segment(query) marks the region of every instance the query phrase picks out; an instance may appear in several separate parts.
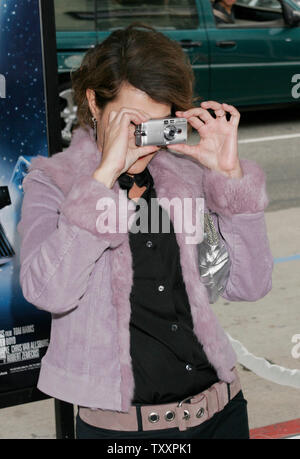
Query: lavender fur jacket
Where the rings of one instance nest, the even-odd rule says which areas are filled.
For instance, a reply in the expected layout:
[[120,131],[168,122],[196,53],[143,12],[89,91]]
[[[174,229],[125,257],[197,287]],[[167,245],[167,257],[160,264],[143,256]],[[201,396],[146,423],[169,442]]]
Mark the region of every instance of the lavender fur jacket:
[[[112,197],[118,209],[118,193],[120,188],[117,180],[111,190],[91,176],[102,160],[91,129],[79,128],[74,131],[70,147],[51,157],[38,156],[32,160],[28,173],[23,181],[24,197],[21,218],[17,228],[21,238],[21,260],[20,281],[24,297],[39,309],[49,311],[52,316],[50,344],[42,361],[38,387],[43,392],[58,399],[82,406],[128,412],[133,395],[134,383],[131,363],[129,323],[131,310],[129,296],[133,280],[132,260],[128,232],[99,233],[95,224],[100,211],[95,209],[97,200],[102,197]],[[254,161],[240,160],[244,176],[240,179],[232,179],[202,166],[191,158],[160,150],[147,165],[153,177],[158,198],[187,197],[204,197],[206,206],[216,213],[220,231],[227,245],[232,261],[230,276],[222,297],[234,301],[257,301],[271,290],[273,262],[266,230],[264,211],[268,203],[264,173]],[[179,247],[182,272],[190,304],[194,327],[194,332],[221,380],[228,382],[234,381],[233,368],[236,362],[236,355],[224,331],[220,325],[209,303],[206,289],[199,278],[196,244],[185,244],[185,234],[177,232],[176,236]],[[203,229],[199,241],[203,239]]]

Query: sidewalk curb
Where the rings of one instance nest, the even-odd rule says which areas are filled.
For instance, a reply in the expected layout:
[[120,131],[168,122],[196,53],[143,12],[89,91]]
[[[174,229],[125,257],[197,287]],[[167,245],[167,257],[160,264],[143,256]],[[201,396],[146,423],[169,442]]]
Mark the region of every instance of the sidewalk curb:
[[292,420],[286,422],[278,423],[250,430],[250,439],[267,439],[292,438],[296,438],[300,439],[300,418]]

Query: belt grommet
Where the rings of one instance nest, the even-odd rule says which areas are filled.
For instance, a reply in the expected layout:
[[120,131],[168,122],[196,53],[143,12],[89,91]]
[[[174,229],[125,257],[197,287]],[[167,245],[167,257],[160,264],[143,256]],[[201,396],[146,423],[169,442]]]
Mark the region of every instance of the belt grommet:
[[205,413],[205,409],[202,407],[201,407],[196,414],[197,419],[198,418],[201,418],[204,414]]
[[159,421],[159,415],[160,414],[153,412],[149,414],[148,419],[151,423],[155,423]]
[[187,420],[190,419],[190,414],[188,410],[184,410],[184,414],[183,419]]
[[170,421],[174,420],[175,416],[175,412],[173,411],[168,411],[164,414],[166,415],[164,416],[166,421],[170,422]]

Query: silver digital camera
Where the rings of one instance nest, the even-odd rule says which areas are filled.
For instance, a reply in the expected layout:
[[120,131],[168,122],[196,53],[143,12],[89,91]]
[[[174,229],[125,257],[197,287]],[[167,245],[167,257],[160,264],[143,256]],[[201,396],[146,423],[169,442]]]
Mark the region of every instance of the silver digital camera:
[[136,126],[135,134],[136,140],[136,145],[139,146],[153,145],[162,146],[170,144],[185,143],[187,142],[187,121],[185,118],[169,117],[165,117],[167,118],[152,119]]

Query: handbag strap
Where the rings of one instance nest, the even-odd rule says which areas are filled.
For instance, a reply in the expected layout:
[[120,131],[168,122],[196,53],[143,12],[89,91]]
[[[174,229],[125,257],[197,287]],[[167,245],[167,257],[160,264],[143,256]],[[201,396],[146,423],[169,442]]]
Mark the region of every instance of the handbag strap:
[[207,238],[207,242],[211,245],[213,245],[218,244],[219,240],[219,236],[214,224],[214,222],[212,217],[209,212],[205,212],[204,215],[204,231],[206,234]]

